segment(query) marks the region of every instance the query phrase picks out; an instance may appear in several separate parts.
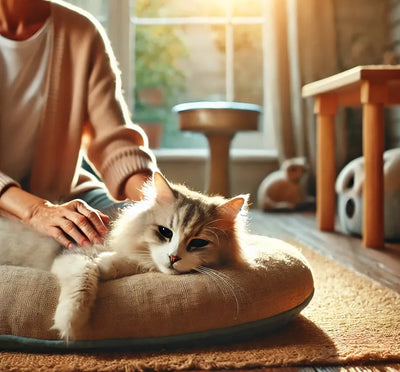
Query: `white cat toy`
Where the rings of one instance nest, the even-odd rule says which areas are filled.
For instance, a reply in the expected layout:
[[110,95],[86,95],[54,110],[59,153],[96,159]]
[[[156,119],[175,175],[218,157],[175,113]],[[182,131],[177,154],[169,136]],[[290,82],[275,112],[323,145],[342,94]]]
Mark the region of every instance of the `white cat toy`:
[[157,271],[168,274],[188,273],[193,271],[206,272],[222,265],[240,263],[244,261],[240,245],[241,236],[244,232],[245,212],[248,196],[242,195],[229,199],[208,196],[192,191],[181,185],[170,184],[161,174],[156,172],[151,180],[144,188],[145,197],[143,201],[135,203],[122,210],[119,217],[112,226],[110,233],[103,244],[87,248],[76,247],[72,249],[63,248],[56,241],[33,230],[21,223],[0,217],[0,264],[24,266],[51,271],[58,279],[60,287],[60,295],[54,318],[54,327],[64,339],[74,339],[76,331],[87,322],[96,297],[99,280],[107,280],[149,271]]
[[268,175],[261,183],[258,190],[258,207],[265,211],[274,210],[291,210],[308,203],[312,203],[314,200],[311,196],[306,196],[303,182],[308,168],[304,157],[300,157],[284,160],[280,169]]

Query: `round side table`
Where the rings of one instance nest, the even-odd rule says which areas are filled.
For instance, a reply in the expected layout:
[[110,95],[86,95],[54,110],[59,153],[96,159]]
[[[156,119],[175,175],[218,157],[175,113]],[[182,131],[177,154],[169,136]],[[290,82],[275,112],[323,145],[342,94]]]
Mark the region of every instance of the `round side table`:
[[246,103],[218,101],[220,102],[194,102],[179,104],[173,107],[173,110],[178,113],[180,129],[186,131],[191,131],[204,133],[208,141],[210,150],[208,185],[207,190],[209,194],[214,195],[218,194],[226,197],[230,197],[229,186],[229,152],[231,140],[238,131],[246,131],[257,130],[259,119],[262,109],[259,105]]

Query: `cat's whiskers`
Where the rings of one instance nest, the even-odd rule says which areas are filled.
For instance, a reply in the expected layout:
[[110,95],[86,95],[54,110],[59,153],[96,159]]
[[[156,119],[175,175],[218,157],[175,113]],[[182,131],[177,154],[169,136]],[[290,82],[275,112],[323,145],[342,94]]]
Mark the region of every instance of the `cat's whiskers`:
[[135,251],[134,254],[136,255],[151,256],[151,253],[148,251]]
[[216,219],[212,220],[203,226],[205,226],[205,228],[210,229],[217,230],[225,233],[225,231],[215,226],[218,222],[223,221],[225,221],[222,219]]
[[210,221],[206,224],[204,225],[207,226],[211,224],[215,224],[217,222],[224,221],[224,219],[220,218],[216,219],[218,218],[214,219]]
[[[208,231],[213,231],[215,234],[215,231],[219,232],[226,236],[227,236],[227,232],[226,231],[215,226],[215,223],[220,221],[224,221],[221,219],[215,219],[209,222],[210,223],[205,224],[205,229],[210,230]],[[209,226],[210,225],[212,226]]]
[[239,299],[237,293],[243,293],[243,289],[234,281],[227,275],[221,272],[211,268],[200,265],[194,270],[200,273],[208,275],[215,283],[222,294],[224,298],[228,298],[232,296],[235,302],[235,319],[237,318],[239,313],[240,307]]
[[203,230],[205,231],[203,232],[207,232],[205,233],[209,232],[211,234],[215,236],[216,240],[218,245],[220,245],[219,236],[212,228],[207,228]]
[[216,223],[220,221],[224,221],[221,219],[215,219],[211,221],[204,225],[204,231],[207,231],[215,236],[219,245],[220,241],[219,243],[219,238],[220,234],[225,235],[223,236],[227,237],[227,233],[226,231],[215,226]]
[[138,252],[132,252],[132,255],[135,256],[141,257],[144,258],[151,258],[151,254],[149,253],[142,252],[144,253]]
[[154,266],[154,263],[150,252],[146,251],[137,251],[132,254],[132,255],[136,257],[136,258],[139,262],[139,267],[144,269],[149,268]]

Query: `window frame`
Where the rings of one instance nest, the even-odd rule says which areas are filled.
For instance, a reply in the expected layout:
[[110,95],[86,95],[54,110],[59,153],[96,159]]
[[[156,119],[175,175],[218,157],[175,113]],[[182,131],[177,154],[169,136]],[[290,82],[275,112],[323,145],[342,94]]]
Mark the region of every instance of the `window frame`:
[[177,25],[197,25],[201,24],[225,26],[226,49],[225,58],[225,100],[233,101],[234,95],[234,25],[261,25],[262,29],[262,46],[261,44],[263,62],[262,66],[263,72],[263,111],[260,134],[262,132],[266,150],[273,150],[275,146],[271,121],[273,107],[271,105],[271,93],[268,87],[271,78],[268,66],[268,53],[271,49],[271,16],[270,1],[261,0],[262,10],[262,16],[234,16],[232,2],[228,0],[225,1],[227,8],[227,16],[202,17],[166,17],[148,18],[132,16],[135,0],[109,0],[108,25],[108,33],[121,70],[125,98],[130,108],[134,107],[134,98],[131,93],[134,87],[134,78],[130,73],[134,67],[135,62],[132,57],[136,41],[130,36],[134,34],[135,25]]

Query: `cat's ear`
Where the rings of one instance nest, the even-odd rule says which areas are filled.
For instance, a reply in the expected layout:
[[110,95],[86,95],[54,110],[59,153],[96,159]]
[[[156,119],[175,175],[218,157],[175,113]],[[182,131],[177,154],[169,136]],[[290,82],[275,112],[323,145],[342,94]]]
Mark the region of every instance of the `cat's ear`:
[[221,213],[225,216],[233,220],[241,211],[245,211],[247,209],[247,205],[249,196],[248,194],[244,195],[240,195],[230,199],[225,202],[217,207],[220,213]]
[[158,202],[162,204],[165,203],[170,203],[174,202],[176,198],[173,190],[168,182],[161,173],[157,172],[154,172],[153,177],[153,186],[155,193],[155,197]]

